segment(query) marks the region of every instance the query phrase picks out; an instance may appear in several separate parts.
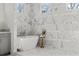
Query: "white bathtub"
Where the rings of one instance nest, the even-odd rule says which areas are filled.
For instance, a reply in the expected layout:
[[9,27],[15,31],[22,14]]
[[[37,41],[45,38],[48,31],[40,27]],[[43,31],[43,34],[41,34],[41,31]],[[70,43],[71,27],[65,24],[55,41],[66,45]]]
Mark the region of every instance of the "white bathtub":
[[36,47],[39,37],[37,36],[20,36],[19,38],[18,36],[19,45],[18,43],[18,48],[24,50],[22,51],[26,50],[31,49]]

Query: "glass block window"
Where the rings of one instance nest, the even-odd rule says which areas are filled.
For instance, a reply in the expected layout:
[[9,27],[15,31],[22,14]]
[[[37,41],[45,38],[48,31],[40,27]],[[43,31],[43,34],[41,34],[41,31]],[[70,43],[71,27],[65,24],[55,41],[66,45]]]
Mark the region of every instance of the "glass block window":
[[16,5],[16,9],[18,13],[21,13],[24,9],[24,4],[22,3],[17,3]]
[[75,9],[79,9],[79,3],[68,3],[67,5],[67,9],[71,10]]
[[42,13],[47,13],[47,12],[49,8],[48,4],[42,4],[41,9],[42,9]]

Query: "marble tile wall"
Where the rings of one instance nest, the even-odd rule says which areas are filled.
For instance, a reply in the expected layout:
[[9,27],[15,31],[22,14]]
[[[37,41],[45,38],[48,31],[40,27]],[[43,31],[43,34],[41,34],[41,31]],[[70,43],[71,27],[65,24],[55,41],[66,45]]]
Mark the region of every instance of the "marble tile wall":
[[[25,31],[23,30],[27,31],[26,34],[28,35],[29,33],[34,35],[36,34],[40,34],[44,28],[47,32],[47,37],[46,35],[47,44],[51,45],[51,44],[48,43],[49,40],[51,43],[51,39],[53,44],[52,45],[52,46],[56,47],[57,46],[58,48],[64,45],[64,46],[68,46],[66,45],[68,42],[69,46],[73,45],[70,43],[72,43],[71,41],[75,42],[74,43],[74,45],[78,45],[79,41],[79,24],[78,26],[79,22],[79,14],[78,10],[71,10],[71,11],[66,9],[66,4],[61,4],[63,3],[59,4],[55,4],[55,3],[53,4],[49,4],[49,8],[48,12],[44,14],[44,13],[41,12],[41,5],[43,4],[32,4],[24,5],[27,7],[23,10],[26,10],[23,12],[26,12],[20,15],[22,15],[21,19],[19,16],[20,19],[18,19],[18,24],[19,24],[18,28],[21,28],[20,25],[22,26],[23,24],[23,26],[22,30]],[[18,29],[19,33],[21,30]]]

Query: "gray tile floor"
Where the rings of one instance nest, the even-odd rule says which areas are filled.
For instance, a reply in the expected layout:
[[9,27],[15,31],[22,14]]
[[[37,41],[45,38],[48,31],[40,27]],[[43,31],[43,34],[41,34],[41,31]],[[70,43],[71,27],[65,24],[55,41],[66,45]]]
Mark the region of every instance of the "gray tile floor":
[[75,50],[77,51],[70,49],[55,49],[49,48],[51,49],[45,48],[40,49],[42,48],[36,48],[34,49],[33,49],[25,51],[19,52],[13,55],[26,56],[79,56],[79,51]]

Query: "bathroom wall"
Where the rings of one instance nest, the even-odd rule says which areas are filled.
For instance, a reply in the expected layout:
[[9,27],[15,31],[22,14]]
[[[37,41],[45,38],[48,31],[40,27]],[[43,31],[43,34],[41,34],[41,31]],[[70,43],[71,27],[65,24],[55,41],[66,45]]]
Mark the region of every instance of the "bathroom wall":
[[[28,33],[26,35],[30,32],[31,28],[30,24],[31,22],[31,18],[30,20],[31,17],[30,12],[31,8],[30,10],[30,4],[24,4],[24,8],[22,12],[17,12],[17,9],[16,10],[17,17],[16,15],[17,19],[17,29],[18,35],[21,35],[19,34],[23,32]],[[17,8],[17,7],[15,5],[15,8]]]
[[[46,23],[45,27],[47,31],[47,44],[50,44],[47,46],[50,46],[56,48],[62,48],[70,50],[78,51],[79,47],[78,45],[79,43],[79,39],[78,41],[79,35],[79,30],[78,32],[79,28],[79,24],[78,26],[79,20],[78,19],[79,15],[77,14],[79,14],[78,10],[71,10],[71,11],[66,8],[66,4],[52,4],[51,8],[52,6],[52,15],[48,15],[47,19],[48,21],[46,22],[50,21],[48,22],[52,22],[53,24],[50,23]],[[49,19],[53,18],[52,19],[52,20]],[[48,43],[49,40],[50,43]],[[53,43],[51,43],[52,40]],[[54,46],[51,46],[52,45]]]
[[[26,30],[30,31],[27,29],[29,28],[30,30],[30,26],[31,26],[31,28],[33,32],[31,32],[29,33],[36,34],[40,34],[43,29],[46,29],[47,33],[46,40],[46,46],[50,47],[57,48],[57,49],[62,48],[71,50],[72,47],[72,50],[77,51],[79,50],[79,45],[78,47],[79,42],[78,37],[79,39],[79,20],[78,16],[79,18],[79,14],[78,10],[69,10],[66,8],[66,4],[63,3],[62,5],[62,3],[58,4],[53,3],[55,4],[49,4],[49,9],[47,13],[42,13],[41,10],[41,5],[43,4],[32,4],[32,7],[31,4],[26,5],[27,8],[24,9],[26,12],[22,14],[19,15],[22,15],[23,18],[22,19],[20,18],[22,21],[24,17],[25,18],[26,18],[24,22],[26,23],[23,23],[23,25],[27,23],[26,22],[30,23],[32,20],[32,27],[31,25],[28,26],[26,26]],[[29,5],[31,6],[28,6]]]
[[[8,27],[6,23],[7,20],[5,15],[5,11],[4,7],[5,9],[4,4],[0,3],[0,30],[3,29],[8,29]],[[5,22],[5,20],[6,20],[6,21]]]

